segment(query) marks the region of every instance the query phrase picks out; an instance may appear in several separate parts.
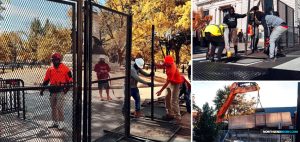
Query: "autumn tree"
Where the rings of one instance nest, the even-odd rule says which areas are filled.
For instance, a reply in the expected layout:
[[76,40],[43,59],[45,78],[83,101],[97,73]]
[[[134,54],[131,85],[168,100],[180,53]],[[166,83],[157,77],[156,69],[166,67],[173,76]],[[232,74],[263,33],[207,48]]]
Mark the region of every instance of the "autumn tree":
[[[98,10],[94,10],[93,17],[93,38],[94,42],[93,47],[93,51],[101,51],[105,52],[100,54],[105,54],[110,56],[108,57],[114,57],[115,53],[118,57],[118,63],[121,65],[123,62],[125,57],[126,45],[126,35],[127,37],[126,30],[127,30],[126,25],[127,24],[125,16],[114,13],[101,9],[96,9]],[[101,49],[96,49],[96,48],[100,48]],[[96,54],[96,52],[92,53]],[[113,60],[115,59],[111,59],[109,60]]]
[[[228,118],[228,116],[241,115],[245,115],[254,113],[254,106],[256,103],[255,99],[253,96],[250,100],[245,98],[245,94],[237,94],[235,97],[235,98],[229,107],[225,115],[226,118]],[[224,103],[230,93],[230,91],[229,86],[224,86],[224,89],[221,89],[217,90],[216,95],[216,96],[213,101],[216,107],[215,108],[216,111],[218,111]]]
[[[133,47],[132,51],[133,56],[141,53],[147,63],[150,61],[151,33],[151,26],[155,24],[156,32],[155,53],[158,53],[155,58],[163,59],[161,55],[160,45],[171,50],[175,51],[176,62],[178,63],[183,61],[179,60],[181,48],[184,46],[189,46],[190,26],[190,9],[191,1],[184,1],[181,3],[179,3],[175,0],[164,0],[166,1],[156,0],[151,1],[145,0],[136,1],[122,0],[106,0],[106,6],[119,11],[127,13],[130,5],[131,9],[131,13],[133,14],[133,36],[132,34]],[[162,41],[167,39],[169,44],[165,45],[159,43],[158,41]],[[190,56],[189,53],[185,56]],[[165,48],[163,51],[166,52]]]
[[216,117],[214,111],[215,110],[211,107],[210,107],[208,103],[205,103],[202,108],[202,112],[200,117],[194,121],[193,136],[193,140],[199,142],[212,142],[216,140],[218,133],[218,124],[215,123]]
[[[195,36],[195,37],[193,41],[194,43],[192,44],[196,45],[200,40],[200,45],[206,47],[204,46],[209,46],[205,43],[207,42],[203,42],[203,33],[206,26],[206,24],[207,26],[212,19],[212,16],[208,15],[205,15],[203,9],[204,8],[201,8],[192,12],[193,20],[192,28],[194,32]],[[198,48],[196,47],[198,46],[194,46],[194,49]]]
[[28,54],[29,59],[31,62],[35,62],[37,61],[37,57],[38,43],[39,42],[41,37],[43,34],[43,30],[41,22],[38,18],[34,18],[30,25],[30,29],[28,37],[28,39],[25,45],[28,51],[29,51]]
[[192,26],[193,30],[202,30],[204,29],[206,25],[208,25],[211,20],[212,20],[212,16],[210,15],[204,15],[204,11],[203,8],[199,8],[201,9],[192,12],[193,22]]
[[[71,30],[62,28],[58,28],[51,24],[50,25],[47,30],[43,31],[45,32],[45,35],[41,37],[38,43],[37,54],[37,60],[46,63],[48,63],[51,56],[54,52],[58,52],[62,54],[63,55],[71,51]],[[46,28],[48,27],[43,27]]]
[[48,62],[50,57],[53,52],[59,52],[62,54],[64,54],[71,51],[72,40],[71,39],[71,29],[65,28],[60,27],[58,28],[48,20],[46,20],[44,26],[41,23],[39,19],[35,18],[32,22],[28,33],[20,31],[16,32],[4,32],[0,34],[0,50],[4,52],[0,52],[0,61],[9,62],[32,62],[41,61],[45,63]]
[[16,62],[23,59],[21,56],[20,56],[23,50],[23,41],[21,38],[19,33],[17,32],[5,32],[0,35],[0,50],[4,52],[1,52],[0,55],[0,61],[9,62]]

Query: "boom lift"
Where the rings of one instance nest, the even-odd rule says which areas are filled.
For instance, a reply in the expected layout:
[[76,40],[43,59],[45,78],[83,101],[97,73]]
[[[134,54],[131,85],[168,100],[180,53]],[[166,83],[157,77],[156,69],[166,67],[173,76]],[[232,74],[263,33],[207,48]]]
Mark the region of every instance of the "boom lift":
[[217,114],[217,118],[216,122],[219,123],[223,121],[223,115],[225,114],[229,107],[232,102],[237,94],[245,93],[249,92],[258,91],[258,94],[260,89],[260,88],[256,82],[234,82],[230,87],[230,93],[227,98],[224,104],[222,105]]

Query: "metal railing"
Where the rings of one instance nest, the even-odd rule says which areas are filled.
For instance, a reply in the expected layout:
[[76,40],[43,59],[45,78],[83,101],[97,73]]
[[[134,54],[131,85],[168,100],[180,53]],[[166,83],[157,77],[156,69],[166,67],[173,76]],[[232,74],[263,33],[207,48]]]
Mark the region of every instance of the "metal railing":
[[[23,114],[23,119],[25,119],[25,100],[24,91],[18,90],[14,91],[12,91],[0,92],[0,115],[2,115],[12,113],[17,113],[18,115],[19,118],[20,116],[20,112],[24,113]],[[0,79],[0,88],[3,89],[11,89],[15,87],[24,87],[24,81],[20,79]]]

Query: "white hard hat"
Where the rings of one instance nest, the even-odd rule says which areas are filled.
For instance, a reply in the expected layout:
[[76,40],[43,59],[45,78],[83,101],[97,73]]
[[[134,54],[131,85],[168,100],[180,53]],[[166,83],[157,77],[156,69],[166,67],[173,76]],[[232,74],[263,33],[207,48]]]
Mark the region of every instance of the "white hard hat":
[[99,55],[99,59],[105,59],[107,57],[105,55],[101,54]]
[[135,58],[135,63],[139,68],[143,68],[144,64],[144,60],[141,58],[137,58],[136,60]]

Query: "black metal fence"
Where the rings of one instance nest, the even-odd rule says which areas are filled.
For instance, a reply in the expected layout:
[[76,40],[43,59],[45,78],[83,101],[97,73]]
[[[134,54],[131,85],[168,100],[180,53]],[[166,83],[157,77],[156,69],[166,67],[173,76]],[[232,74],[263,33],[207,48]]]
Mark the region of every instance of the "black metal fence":
[[[20,113],[22,113],[22,115],[25,120],[25,100],[24,91],[8,91],[6,92],[0,92],[0,114],[6,114],[17,113],[17,116],[20,117]],[[9,80],[0,79],[0,88],[6,88],[8,89],[16,87],[24,87],[24,83],[22,80],[18,79],[7,79]]]
[[[89,37],[88,45],[89,51],[85,51],[88,58],[84,59],[89,61],[84,63],[90,67],[85,69],[84,72],[88,72],[86,77],[88,83],[87,87],[92,89],[86,93],[90,96],[87,99],[87,112],[91,115],[86,116],[88,119],[87,124],[83,124],[87,126],[87,136],[83,135],[83,138],[87,137],[87,140],[96,140],[105,135],[104,130],[110,130],[116,128],[125,123],[124,119],[129,120],[129,109],[127,118],[123,116],[122,109],[125,99],[130,102],[130,97],[124,94],[128,94],[129,85],[131,53],[131,32],[132,24],[130,15],[118,11],[93,3],[90,6],[90,17],[85,18],[90,18],[91,22],[86,24],[90,24],[89,32],[85,34]],[[102,60],[109,66],[109,76],[103,78],[97,75],[98,73],[98,66],[99,68]],[[110,89],[106,89],[106,85],[108,85]],[[100,96],[101,91],[103,96],[101,99]],[[126,127],[126,131],[123,135],[129,130]],[[109,108],[113,106],[115,108]]]
[[284,47],[293,47],[297,44],[299,44],[299,29],[294,23],[294,16],[295,14],[294,9],[283,2],[279,0],[278,0],[278,4],[277,7],[279,16],[286,22],[289,28],[285,35],[282,36],[280,41],[280,45]]
[[[16,141],[88,141],[95,140],[103,136],[102,129],[111,129],[116,128],[125,123],[123,136],[130,136],[130,79],[132,27],[132,16],[88,1],[83,5],[82,1],[68,0],[47,0],[27,1],[11,0],[7,7],[16,7],[14,10],[28,10],[28,13],[24,12],[20,15],[20,11],[13,11],[8,8],[6,14],[3,15],[4,20],[0,22],[5,23],[0,32],[0,48],[9,52],[0,52],[0,70],[0,78],[3,78],[0,82],[6,80],[20,80],[20,84],[8,82],[3,82],[0,88],[0,125],[0,140],[5,142]],[[73,83],[66,86],[59,86],[65,88],[71,89],[60,98],[53,96],[58,94],[49,92],[54,86],[40,86],[44,78],[47,71],[52,65],[50,58],[54,52],[60,52],[63,56],[62,63],[66,65],[72,72],[73,76]],[[100,61],[100,56],[105,59],[111,69],[109,78],[100,81],[95,71],[94,73],[95,65]],[[104,82],[108,81],[110,88],[110,97],[115,100],[106,102],[100,102],[99,93],[99,86]],[[55,121],[53,115],[55,110],[62,112],[63,121],[59,120],[58,126],[63,126],[63,129],[54,128],[50,128]],[[126,111],[123,119],[122,110],[123,104],[125,104]],[[7,18],[14,13],[16,17],[13,19]],[[104,113],[111,113],[112,117],[105,116]],[[103,90],[103,96],[106,96],[106,90]],[[57,102],[55,108],[53,102]],[[41,90],[45,90],[42,95]],[[23,119],[18,116],[23,115]],[[84,38],[84,44],[81,42]]]
[[[6,51],[0,53],[0,79],[0,117],[0,141],[8,142],[13,141],[40,141],[44,140],[51,141],[72,141],[80,132],[73,130],[79,125],[74,120],[79,118],[74,116],[75,112],[81,110],[76,110],[74,106],[81,105],[76,103],[74,98],[78,97],[75,91],[78,87],[74,87],[73,84],[69,85],[71,89],[61,97],[55,108],[52,103],[58,98],[51,97],[48,86],[44,87],[40,85],[42,83],[48,68],[52,66],[51,61],[51,55],[55,52],[61,53],[63,57],[62,62],[72,71],[74,84],[78,84],[76,77],[79,71],[75,62],[77,57],[75,11],[76,1],[46,0],[26,1],[12,0],[4,6],[6,6],[6,11],[1,15],[5,18],[1,21],[0,44],[1,51]],[[54,121],[52,117],[54,110],[62,109],[63,119],[58,122],[63,127],[62,131],[56,128],[49,128]],[[43,96],[41,96],[40,91],[45,89]],[[70,56],[71,60],[67,60]]]

